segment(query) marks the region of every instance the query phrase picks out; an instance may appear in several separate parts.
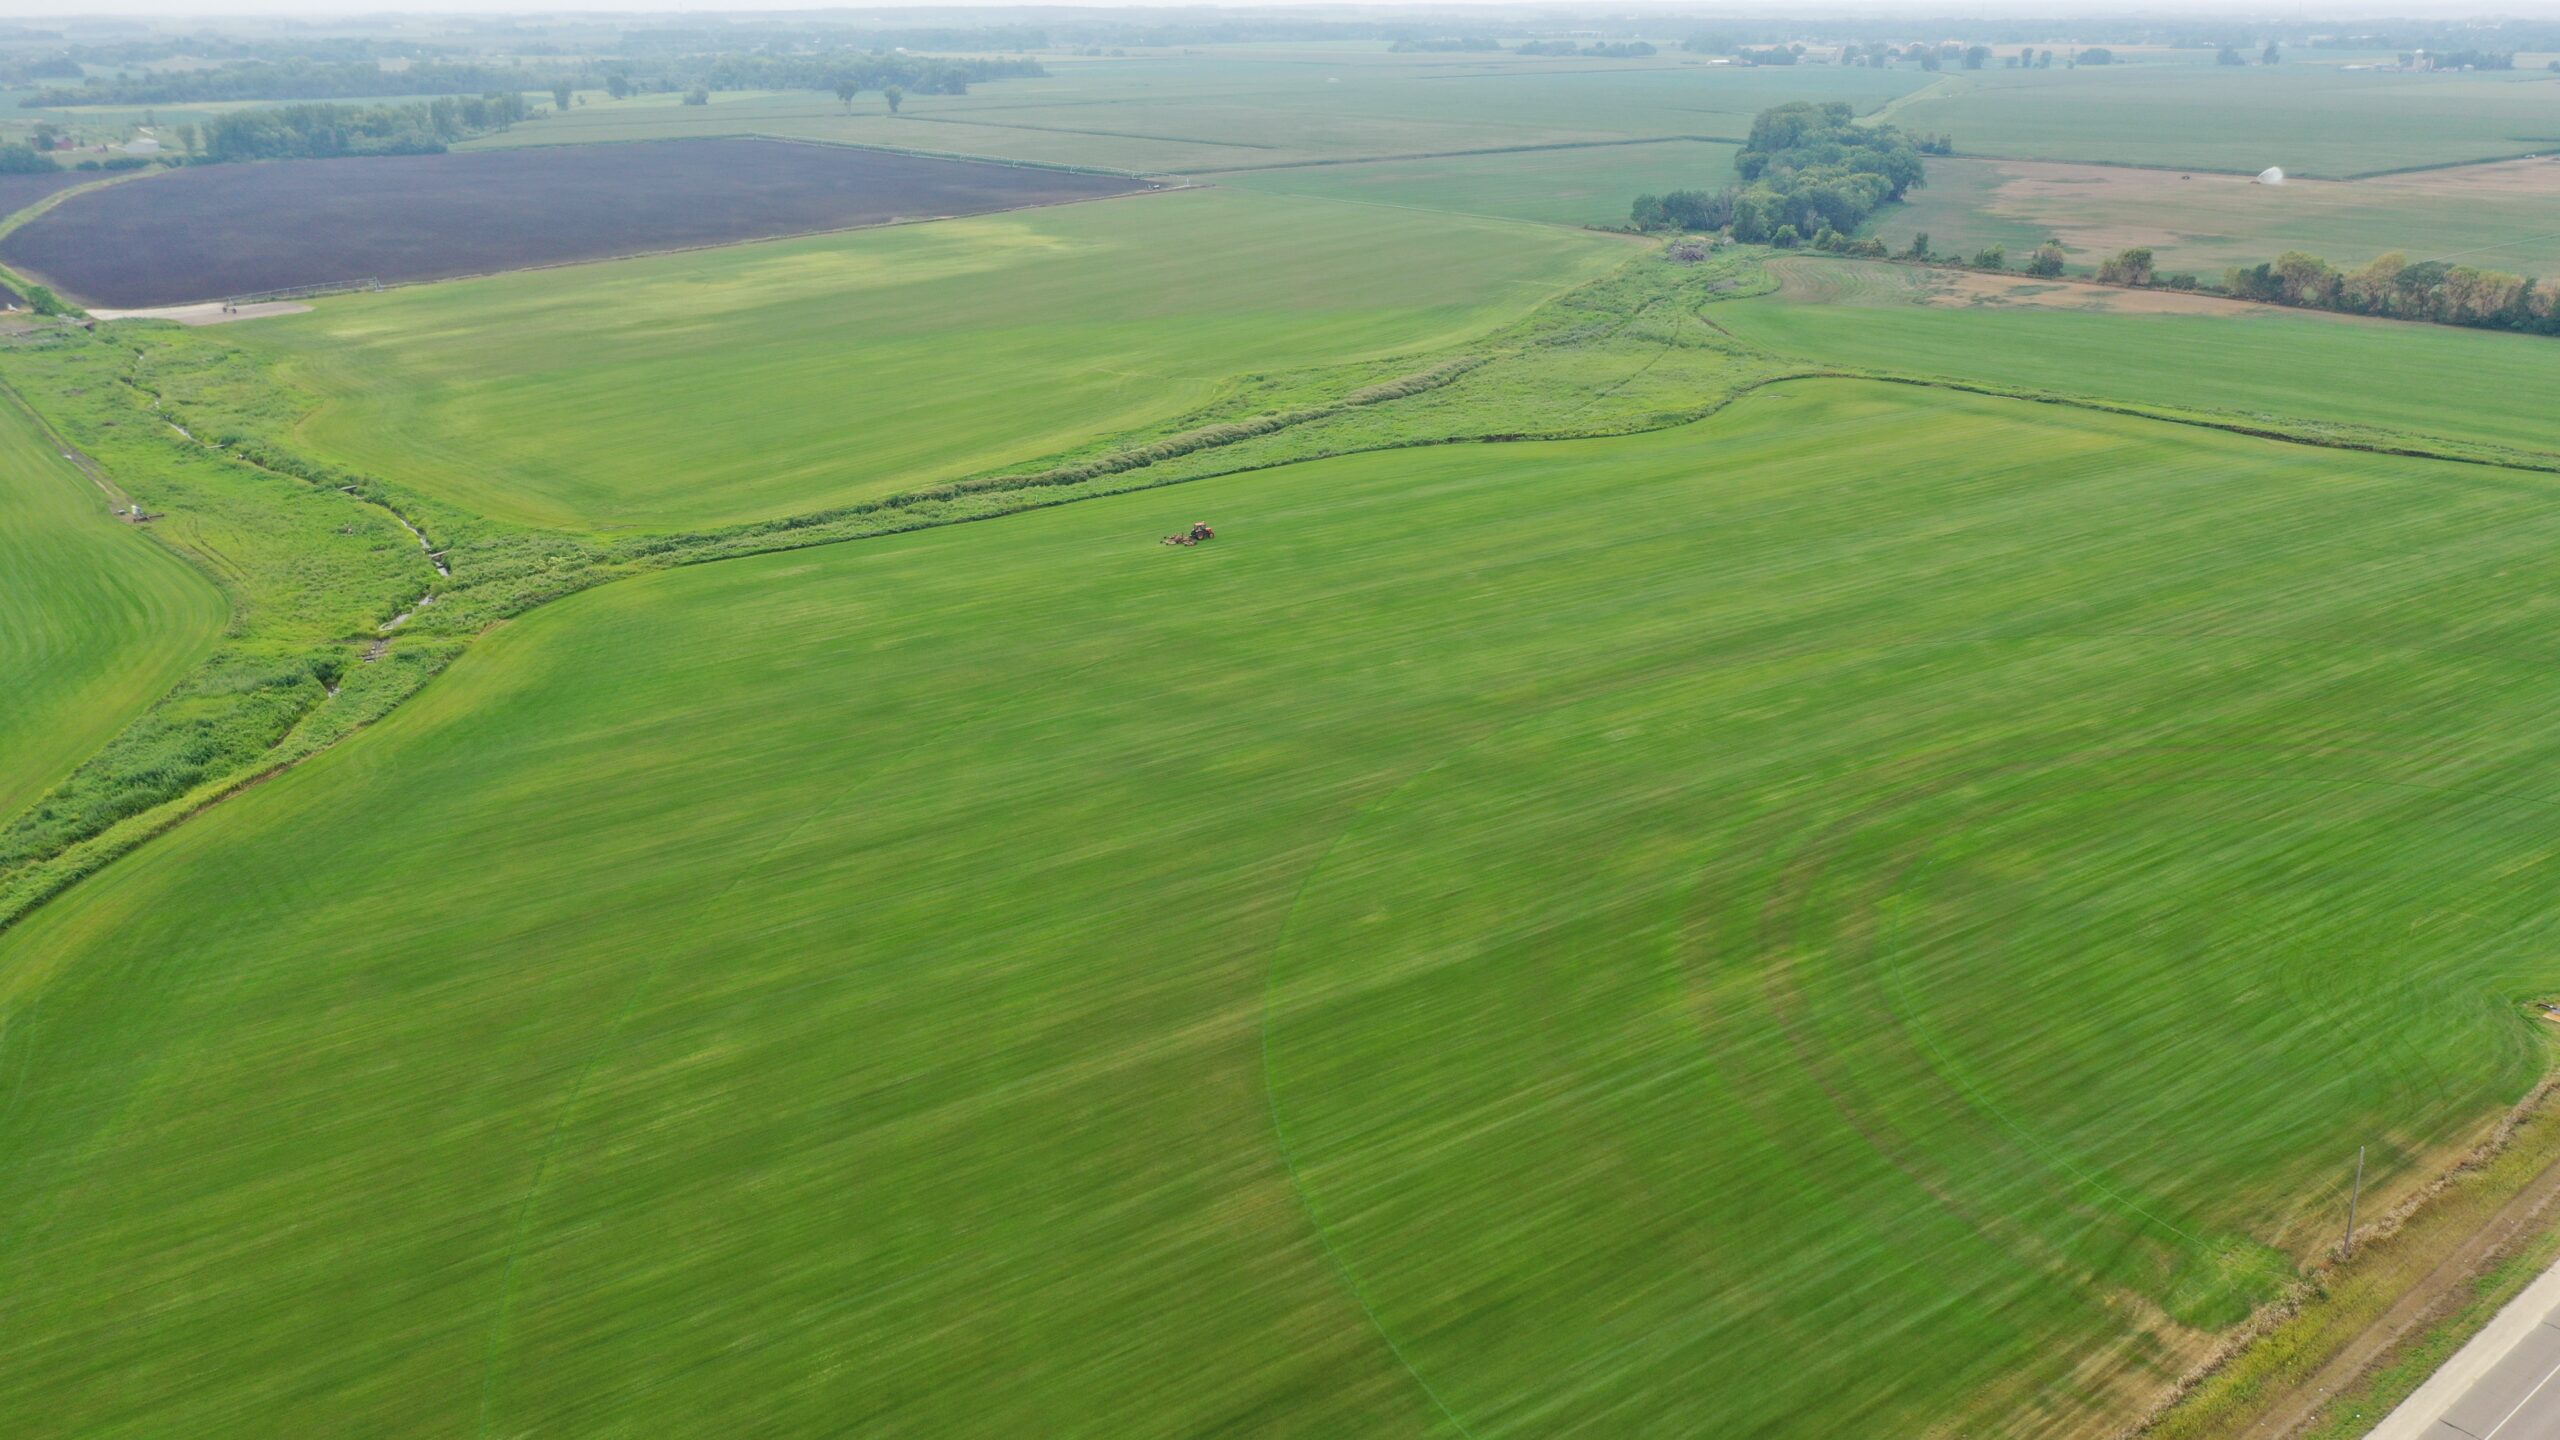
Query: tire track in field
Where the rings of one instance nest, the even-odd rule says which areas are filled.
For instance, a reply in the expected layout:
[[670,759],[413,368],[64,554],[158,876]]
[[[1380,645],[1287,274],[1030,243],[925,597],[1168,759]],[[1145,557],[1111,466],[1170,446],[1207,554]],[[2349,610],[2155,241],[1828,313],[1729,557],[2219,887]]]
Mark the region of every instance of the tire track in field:
[[[520,1268],[532,1230],[537,1204],[568,1134],[579,1116],[582,1101],[592,1078],[618,1046],[642,1001],[664,973],[674,950],[663,946],[634,982],[624,1003],[571,1082],[524,1194],[520,1197],[502,1275],[500,1294],[484,1355],[482,1384],[475,1433],[485,1440],[491,1432],[498,1381],[511,1328]],[[862,784],[840,788],[755,855],[731,880],[703,902],[703,910],[717,906],[814,824],[841,809],[851,797],[867,792],[870,784],[935,744],[935,739],[920,739],[877,766]]]
[[1279,957],[1315,878],[1324,872],[1337,849],[1374,814],[1416,784],[1502,732],[1498,726],[1472,741],[1464,742],[1356,808],[1303,872],[1268,951],[1261,1022],[1262,1084],[1276,1148],[1290,1184],[1330,1266],[1388,1352],[1443,1418],[1466,1440],[1476,1440],[1475,1434],[1411,1361],[1379,1315],[1327,1225],[1287,1134],[1274,1073],[1274,1026],[1279,985]]

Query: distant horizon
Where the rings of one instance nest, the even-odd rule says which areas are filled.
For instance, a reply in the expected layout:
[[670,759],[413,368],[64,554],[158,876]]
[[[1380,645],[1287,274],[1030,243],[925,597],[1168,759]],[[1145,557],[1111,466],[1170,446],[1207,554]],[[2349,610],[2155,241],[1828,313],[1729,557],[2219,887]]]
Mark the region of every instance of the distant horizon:
[[1560,17],[1596,13],[1627,20],[1702,23],[1802,15],[1808,28],[1845,21],[1887,20],[1902,14],[1917,20],[1963,16],[2115,20],[2226,15],[2236,21],[2294,25],[2327,22],[2542,20],[2560,16],[2560,1],[2486,11],[2449,0],[2419,3],[2292,6],[2288,12],[2199,0],[2164,0],[2160,3],[2072,5],[2015,0],[1966,5],[1920,0],[1903,4],[1849,4],[1815,10],[1773,3],[1627,6],[1545,0],[1404,0],[1389,5],[1357,0],[1299,0],[1285,4],[1204,3],[1200,0],[1124,0],[1110,5],[1077,0],[1015,0],[999,5],[970,0],[914,0],[895,6],[848,6],[837,0],[738,0],[630,0],[608,5],[567,5],[506,0],[457,0],[431,6],[352,7],[341,0],[179,0],[148,6],[66,12],[57,0],[0,0],[0,19],[21,24],[276,19],[362,21],[432,18],[445,15],[559,17],[719,15],[729,17],[835,14],[853,21],[883,21],[920,13],[1151,10],[1238,13],[1353,12],[1385,19],[1415,11],[1543,11]]

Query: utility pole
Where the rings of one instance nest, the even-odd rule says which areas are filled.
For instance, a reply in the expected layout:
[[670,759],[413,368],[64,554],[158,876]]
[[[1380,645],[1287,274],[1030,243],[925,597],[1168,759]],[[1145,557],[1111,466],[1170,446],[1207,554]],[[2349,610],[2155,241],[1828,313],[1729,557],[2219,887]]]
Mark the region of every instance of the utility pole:
[[2358,1207],[2360,1202],[2361,1183],[2365,1165],[2366,1147],[2360,1145],[2358,1156],[2344,1244],[2343,1258],[2352,1258]]

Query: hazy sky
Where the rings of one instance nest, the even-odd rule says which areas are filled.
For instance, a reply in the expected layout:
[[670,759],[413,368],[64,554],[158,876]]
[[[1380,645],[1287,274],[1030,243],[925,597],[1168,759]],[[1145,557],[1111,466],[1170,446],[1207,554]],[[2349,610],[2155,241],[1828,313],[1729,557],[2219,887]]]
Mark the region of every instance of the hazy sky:
[[[1692,16],[1798,14],[1811,17],[1981,14],[2216,14],[2333,19],[2403,16],[2547,16],[2560,13],[2560,0],[2513,0],[2485,5],[2473,0],[2300,0],[2285,5],[2228,0],[1918,0],[1788,4],[1780,0],[1701,1],[1695,4],[1640,2],[1602,6],[1612,14],[1675,13]],[[204,18],[261,15],[331,17],[357,14],[762,12],[855,9],[837,0],[621,0],[617,3],[534,3],[530,0],[432,0],[428,3],[367,4],[338,0],[103,0],[99,4],[68,7],[60,0],[0,0],[0,18],[29,19],[116,15]],[[1542,9],[1595,8],[1561,0],[1369,0],[1358,7],[1372,11],[1442,4],[1476,8],[1505,3]],[[1254,5],[1204,6],[1197,0],[1004,0],[1008,8],[1057,2],[1087,8],[1131,5],[1200,8],[1280,8]],[[898,0],[882,9],[984,8],[987,0]],[[1326,4],[1328,0],[1281,0],[1288,9],[1301,10]]]

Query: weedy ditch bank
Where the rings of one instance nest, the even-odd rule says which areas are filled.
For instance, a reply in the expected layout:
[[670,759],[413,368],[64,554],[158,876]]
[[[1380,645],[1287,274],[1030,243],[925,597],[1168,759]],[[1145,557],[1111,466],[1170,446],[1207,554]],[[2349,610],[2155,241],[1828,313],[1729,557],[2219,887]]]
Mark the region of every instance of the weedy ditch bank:
[[2128,1440],[2345,1440],[2368,1431],[2539,1270],[2555,1244],[2549,1226],[2560,1201],[2560,1071],[2547,1075],[2476,1144],[2361,1229],[2353,1256],[2333,1245],[2287,1295],[2265,1307],[2124,1432]]
[[[72,330],[11,354],[6,372],[70,449],[93,451],[168,523],[153,529],[222,584],[238,612],[231,643],[38,805],[0,826],[0,930],[133,847],[247,784],[314,754],[395,709],[489,626],[593,585],[649,571],[986,519],[1093,498],[1361,452],[1436,445],[1617,436],[1693,422],[1776,380],[1820,378],[1876,379],[2086,408],[2313,445],[2549,471],[2559,464],[2484,448],[2393,443],[2382,435],[1781,359],[1735,339],[1704,313],[1717,302],[1768,293],[1776,284],[1753,250],[1685,261],[1652,252],[1550,300],[1513,325],[1460,351],[1239,378],[1220,401],[1151,429],[1082,447],[1034,470],[1009,470],[782,519],[614,541],[496,522],[377,477],[308,458],[288,438],[308,406],[247,353],[209,334],[151,321],[122,322],[92,337]],[[193,739],[171,763],[173,735]]]

